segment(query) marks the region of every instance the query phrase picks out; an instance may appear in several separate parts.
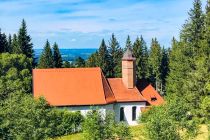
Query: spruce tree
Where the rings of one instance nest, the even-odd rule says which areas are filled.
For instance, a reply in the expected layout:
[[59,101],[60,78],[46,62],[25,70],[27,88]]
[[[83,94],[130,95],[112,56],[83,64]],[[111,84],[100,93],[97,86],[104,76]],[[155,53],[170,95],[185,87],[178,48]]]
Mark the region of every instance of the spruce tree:
[[18,41],[17,36],[18,35],[14,34],[12,40],[12,53],[19,54],[23,53],[22,52],[18,44]]
[[38,65],[39,68],[53,68],[54,67],[53,58],[52,50],[51,49],[50,44],[47,39],[45,46],[41,55],[40,58]]
[[148,78],[148,55],[146,43],[141,35],[140,39],[138,36],[137,38],[135,42],[134,41],[133,50],[133,54],[136,59],[136,67],[137,71],[136,69],[137,78],[140,79],[144,78],[144,79]]
[[110,77],[120,77],[121,75],[121,60],[123,53],[122,49],[121,49],[119,44],[114,34],[113,33],[109,42],[108,50],[110,57]]
[[148,60],[149,66],[149,73],[150,73],[149,75],[150,81],[155,87],[157,91],[160,91],[162,82],[161,79],[161,66],[162,54],[160,45],[155,37],[154,39],[152,39],[150,52]]
[[165,49],[163,46],[162,50],[162,54],[161,67],[161,76],[162,86],[162,90],[161,91],[165,93],[166,78],[168,74],[169,70],[169,49]]
[[12,53],[12,39],[11,34],[9,34],[8,39],[8,52],[11,53]]
[[0,53],[7,52],[8,52],[8,45],[7,38],[5,34],[6,33],[1,33],[1,28],[0,30]]
[[125,51],[126,50],[128,49],[126,48],[132,48],[132,43],[130,39],[130,36],[128,34],[126,41]]
[[188,14],[189,14],[189,18],[186,22],[183,27],[183,30],[181,32],[181,41],[182,41],[188,44],[188,46],[187,46],[191,55],[193,56],[198,53],[200,53],[196,51],[198,50],[200,41],[203,37],[202,33],[203,35],[204,18],[204,14],[203,16],[201,1],[199,0],[194,0],[193,7]]
[[61,68],[62,66],[62,58],[58,47],[57,43],[54,43],[53,48],[53,55],[54,67],[57,68]]
[[[20,48],[22,54],[24,54],[29,58],[33,58],[33,44],[31,42],[31,38],[28,34],[27,32],[27,28],[25,20],[23,18],[21,26],[18,32],[18,44]],[[19,53],[18,51],[17,53]]]
[[110,57],[108,52],[107,47],[103,38],[102,41],[98,51],[98,58],[97,56],[98,60],[97,65],[101,68],[107,78],[108,77],[110,76],[110,66],[109,68],[110,64]]

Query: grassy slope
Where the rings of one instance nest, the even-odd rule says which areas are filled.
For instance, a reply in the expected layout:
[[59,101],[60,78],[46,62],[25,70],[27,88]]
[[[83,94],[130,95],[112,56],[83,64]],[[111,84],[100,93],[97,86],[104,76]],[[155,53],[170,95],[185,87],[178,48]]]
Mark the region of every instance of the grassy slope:
[[[146,134],[144,130],[145,130],[144,127],[144,125],[140,125],[136,126],[132,126],[131,129],[131,133],[133,137],[134,140],[146,140],[147,138],[146,139]],[[70,135],[57,138],[54,140],[85,140],[85,138],[83,138],[83,134],[81,133],[76,133],[78,134],[74,134]],[[195,140],[208,140],[208,133],[207,126],[203,125],[204,126],[201,126],[200,132],[198,136],[197,136]]]

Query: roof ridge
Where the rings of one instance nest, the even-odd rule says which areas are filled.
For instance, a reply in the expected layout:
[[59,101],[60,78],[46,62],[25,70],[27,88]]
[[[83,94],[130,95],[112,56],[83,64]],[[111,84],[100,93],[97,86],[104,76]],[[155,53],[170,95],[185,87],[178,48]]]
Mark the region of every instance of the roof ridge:
[[[115,101],[116,101],[116,99],[112,90],[108,82],[107,81],[107,80],[102,71],[101,69],[102,84],[104,93],[105,101],[108,103],[106,99],[108,98],[106,98],[106,94],[105,91],[106,93],[105,89],[104,85],[105,87],[104,82],[108,85],[107,86],[111,92],[112,96],[113,96]],[[103,83],[103,78],[104,80],[104,81]]]

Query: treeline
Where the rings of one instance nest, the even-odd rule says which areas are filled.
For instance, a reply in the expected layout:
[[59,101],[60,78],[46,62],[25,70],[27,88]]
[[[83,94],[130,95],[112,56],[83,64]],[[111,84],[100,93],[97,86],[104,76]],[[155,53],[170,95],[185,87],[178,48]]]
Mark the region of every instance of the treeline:
[[86,66],[89,67],[100,67],[103,71],[106,77],[121,77],[121,63],[124,51],[128,48],[130,48],[133,52],[134,57],[136,57],[136,70],[137,78],[138,80],[143,79],[145,79],[151,82],[157,90],[163,94],[165,89],[166,77],[168,73],[169,50],[170,49],[166,49],[160,45],[156,38],[152,39],[150,48],[148,49],[147,45],[142,36],[136,38],[136,40],[132,43],[131,39],[130,41],[130,36],[128,36],[126,40],[126,44],[124,48],[121,48],[114,34],[112,34],[111,38],[107,46],[104,40],[105,39],[103,39],[99,48],[98,51],[90,56],[86,62]]
[[67,61],[63,62],[61,55],[58,48],[58,46],[55,42],[52,49],[50,44],[47,40],[39,60],[38,64],[38,68],[67,68],[90,67],[100,67],[107,78],[108,77],[121,77],[121,63],[124,51],[129,47],[133,51],[134,57],[136,57],[136,70],[138,80],[145,79],[151,82],[156,89],[162,94],[166,93],[165,92],[166,77],[169,70],[168,66],[169,58],[169,49],[166,49],[160,45],[156,38],[152,39],[150,48],[148,49],[147,45],[142,36],[136,38],[136,40],[132,43],[129,35],[126,40],[126,44],[124,48],[121,48],[119,43],[116,38],[116,37],[113,33],[107,45],[104,39],[102,39],[101,43],[98,50],[94,53],[90,55],[90,57],[86,60],[80,57],[77,58],[71,63]]
[[169,71],[168,75],[166,79],[166,94],[165,98],[166,102],[165,104],[159,107],[154,107],[145,113],[141,119],[141,121],[145,122],[147,127],[147,131],[150,138],[154,140],[171,139],[191,139],[199,133],[199,129],[201,124],[208,126],[210,132],[210,0],[207,1],[205,12],[202,11],[202,6],[200,0],[194,0],[193,7],[189,12],[189,17],[182,29],[180,35],[179,39],[172,38],[172,47],[169,56]]

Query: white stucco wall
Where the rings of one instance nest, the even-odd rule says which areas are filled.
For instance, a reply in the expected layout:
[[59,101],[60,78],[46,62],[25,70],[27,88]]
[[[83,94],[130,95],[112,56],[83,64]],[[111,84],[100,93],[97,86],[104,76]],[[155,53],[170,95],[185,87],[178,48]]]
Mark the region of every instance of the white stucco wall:
[[[87,112],[93,109],[97,109],[102,113],[105,115],[106,111],[113,111],[115,113],[115,117],[116,121],[120,121],[120,108],[122,107],[124,108],[124,112],[125,116],[124,117],[125,121],[124,122],[130,125],[136,125],[138,124],[137,121],[141,113],[141,108],[146,106],[146,103],[144,102],[129,102],[125,103],[117,103],[105,105],[91,106],[79,106],[65,107],[68,109],[72,111],[80,111],[82,115],[86,116]],[[136,106],[136,121],[133,121],[132,118],[132,107]]]
[[107,104],[109,105],[104,105],[90,106],[77,106],[67,107],[69,110],[74,111],[80,111],[83,116],[84,114],[84,117],[87,113],[89,111],[95,109],[93,110],[98,110],[105,115],[106,111],[106,110],[113,111],[114,111],[113,106],[113,104]]
[[[141,114],[141,108],[146,106],[146,103],[144,102],[129,102],[125,103],[116,103],[114,106],[115,113],[115,117],[117,121],[120,121],[120,108],[123,107],[124,109],[124,114],[125,114],[124,118],[126,123],[130,125],[136,125],[138,124],[137,121],[139,117]],[[132,118],[132,107],[136,107],[136,121],[133,121]]]

